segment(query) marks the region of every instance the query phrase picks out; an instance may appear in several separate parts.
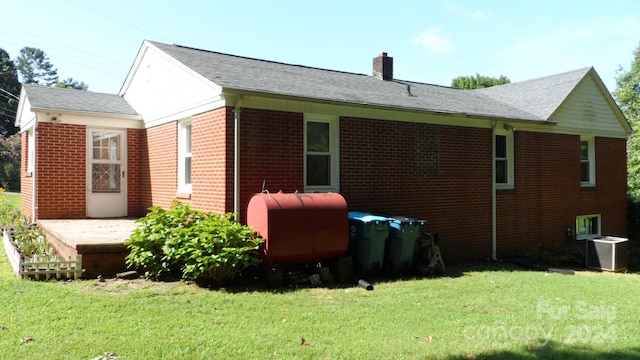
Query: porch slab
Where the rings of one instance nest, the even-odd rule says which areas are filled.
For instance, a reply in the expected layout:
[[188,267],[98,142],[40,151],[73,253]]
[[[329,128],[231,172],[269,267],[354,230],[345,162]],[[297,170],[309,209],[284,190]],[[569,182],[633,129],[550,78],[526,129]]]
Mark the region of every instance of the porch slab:
[[115,219],[69,219],[39,220],[38,224],[47,238],[64,258],[74,257],[80,253],[83,257],[82,261],[84,270],[83,277],[90,278],[100,275],[109,276],[127,270],[125,259],[129,252],[124,243],[130,236],[133,231],[137,228],[136,219],[128,219],[119,218]]

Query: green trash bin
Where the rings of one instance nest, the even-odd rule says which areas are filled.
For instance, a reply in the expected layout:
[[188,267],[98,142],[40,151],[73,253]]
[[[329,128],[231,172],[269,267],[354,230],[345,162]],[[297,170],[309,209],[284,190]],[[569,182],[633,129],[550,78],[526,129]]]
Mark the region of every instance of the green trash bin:
[[386,217],[378,216],[369,213],[352,211],[349,214],[350,237],[349,246],[349,252],[353,258],[355,271],[363,275],[378,273],[382,271],[384,263],[385,247],[386,240],[389,235],[390,224],[389,223],[390,219]]
[[406,273],[411,268],[414,254],[416,241],[420,236],[422,227],[426,224],[425,220],[414,219],[401,216],[389,217],[390,225],[390,231],[389,236],[386,241],[386,253],[385,260],[389,268],[393,273],[398,274]]

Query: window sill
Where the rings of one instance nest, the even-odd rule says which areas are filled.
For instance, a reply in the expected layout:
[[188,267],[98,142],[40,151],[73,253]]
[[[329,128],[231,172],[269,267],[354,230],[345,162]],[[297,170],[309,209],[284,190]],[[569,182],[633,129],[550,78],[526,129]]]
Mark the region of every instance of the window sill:
[[191,193],[183,193],[180,192],[176,193],[176,198],[179,199],[190,200],[191,198]]
[[26,172],[25,177],[30,178],[28,177],[33,177],[33,172]]
[[513,185],[496,185],[495,188],[497,191],[506,190],[514,190],[515,186]]

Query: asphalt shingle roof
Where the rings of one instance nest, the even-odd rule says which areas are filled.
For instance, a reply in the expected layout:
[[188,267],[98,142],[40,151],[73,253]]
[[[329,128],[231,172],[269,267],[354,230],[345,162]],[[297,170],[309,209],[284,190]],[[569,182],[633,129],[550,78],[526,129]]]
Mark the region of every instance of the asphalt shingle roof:
[[[554,112],[592,68],[586,68],[531,80],[508,84],[477,90],[465,90],[436,85],[400,80],[384,81],[369,75],[308,67],[250,58],[175,45],[153,42],[148,42],[196,73],[221,87],[226,91],[245,91],[341,103],[450,114],[547,122]],[[35,85],[23,85],[32,109],[39,109],[135,116],[139,115],[124,98],[118,95],[62,88],[54,88]]]
[[129,104],[125,99],[116,94],[108,94],[64,88],[49,87],[31,84],[25,84],[23,87],[29,100],[32,109],[54,110],[63,111],[94,113],[99,113],[117,115],[126,115],[137,116],[138,114]]
[[524,81],[481,89],[474,91],[497,101],[508,103],[517,108],[527,112],[543,120],[549,119],[555,111],[592,68],[588,67],[559,74]]
[[150,42],[153,45],[202,76],[223,88],[329,101],[452,114],[459,114],[527,120],[544,120],[535,115],[506,102],[500,101],[479,92],[458,89],[435,85],[400,80],[384,81],[368,75],[336,71],[249,58],[181,46]]

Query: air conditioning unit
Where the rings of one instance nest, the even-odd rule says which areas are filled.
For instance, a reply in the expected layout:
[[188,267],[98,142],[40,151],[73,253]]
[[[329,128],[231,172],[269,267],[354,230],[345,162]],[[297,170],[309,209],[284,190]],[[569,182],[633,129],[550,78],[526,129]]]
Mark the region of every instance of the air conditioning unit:
[[596,269],[604,271],[620,272],[627,270],[628,252],[628,239],[617,237],[608,236],[590,239],[587,239],[586,248],[586,264],[588,268]]

